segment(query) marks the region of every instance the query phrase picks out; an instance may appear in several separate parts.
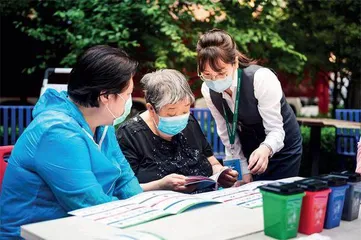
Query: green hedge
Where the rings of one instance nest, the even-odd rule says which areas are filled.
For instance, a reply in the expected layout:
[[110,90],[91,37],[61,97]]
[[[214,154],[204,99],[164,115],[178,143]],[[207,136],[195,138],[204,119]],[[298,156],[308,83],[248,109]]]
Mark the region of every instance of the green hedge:
[[[321,128],[321,152],[330,153],[336,153],[335,139],[336,133],[336,129],[332,127]],[[304,150],[308,150],[309,149],[310,135],[310,127],[301,126],[301,132],[303,139]]]
[[[4,144],[3,139],[4,141],[3,137],[4,139],[4,127],[2,126],[0,126],[0,146],[3,146]],[[8,127],[8,144],[11,144],[11,127]],[[16,137],[17,139],[20,135],[19,129],[20,128],[16,127]]]

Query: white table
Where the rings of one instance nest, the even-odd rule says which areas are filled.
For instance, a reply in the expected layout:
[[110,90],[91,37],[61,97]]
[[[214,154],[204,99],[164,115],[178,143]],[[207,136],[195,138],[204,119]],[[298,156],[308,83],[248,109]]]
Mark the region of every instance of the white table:
[[83,218],[71,217],[37,223],[25,225],[21,227],[21,236],[28,240],[39,240],[45,239],[60,240],[85,239],[83,240],[98,239],[116,239],[117,234],[121,234],[123,230],[114,228],[94,222],[94,221]]
[[[133,230],[147,231],[157,234],[166,239],[226,239],[243,236],[257,232],[262,231],[263,225],[262,208],[254,209],[248,209],[228,204],[219,204],[197,209],[180,214],[159,219],[140,225],[128,228],[126,229]],[[61,219],[26,225],[21,227],[21,235],[26,239],[60,239],[99,239],[100,235],[104,239],[115,239],[116,235],[121,233],[122,230],[103,225],[84,218],[71,217]]]
[[[262,208],[252,209],[248,209],[226,204],[220,204],[193,210],[177,215],[167,217],[126,229],[133,230],[147,231],[158,234],[166,239],[176,240],[181,239],[203,239],[216,240],[225,239],[260,240],[273,239],[263,235],[263,219]],[[117,239],[117,236],[122,233],[121,229],[114,228],[97,223],[87,219],[75,217],[70,217],[61,219],[32,224],[26,225],[21,227],[21,235],[26,239],[32,240],[45,239],[63,240],[78,239]],[[325,230],[320,234],[324,236],[329,236],[333,239],[347,240],[360,239],[361,233],[361,218],[352,222],[348,222],[342,221],[340,227],[329,230]],[[299,233],[297,237],[303,237]]]

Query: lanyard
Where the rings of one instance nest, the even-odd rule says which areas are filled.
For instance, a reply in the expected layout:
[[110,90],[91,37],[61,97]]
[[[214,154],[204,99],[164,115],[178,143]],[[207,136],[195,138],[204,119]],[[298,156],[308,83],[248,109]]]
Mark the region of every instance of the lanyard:
[[222,100],[222,105],[226,120],[227,132],[228,132],[229,140],[230,144],[233,145],[235,140],[236,131],[237,127],[239,106],[240,93],[242,78],[242,70],[240,69],[238,69],[238,73],[237,86],[235,103],[233,115],[232,130],[229,123],[228,122],[228,118],[227,113],[224,106],[224,102]]

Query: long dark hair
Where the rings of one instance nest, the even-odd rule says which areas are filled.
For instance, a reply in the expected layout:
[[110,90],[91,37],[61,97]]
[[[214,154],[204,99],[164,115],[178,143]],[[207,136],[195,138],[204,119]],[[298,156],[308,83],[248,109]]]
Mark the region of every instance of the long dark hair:
[[233,39],[226,31],[218,29],[213,29],[203,34],[198,41],[197,46],[197,62],[200,72],[203,72],[207,63],[208,63],[213,70],[217,72],[221,71],[222,68],[219,65],[219,60],[220,60],[227,64],[236,64],[236,57],[238,57],[238,63],[240,67],[247,67],[251,65],[257,64],[257,61],[247,57],[243,54],[238,51],[236,43]]

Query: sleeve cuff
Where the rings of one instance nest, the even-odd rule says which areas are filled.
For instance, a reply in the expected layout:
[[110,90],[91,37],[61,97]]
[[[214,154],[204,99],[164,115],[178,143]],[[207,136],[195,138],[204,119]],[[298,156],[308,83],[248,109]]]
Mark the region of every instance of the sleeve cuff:
[[121,187],[120,192],[119,192],[117,197],[120,199],[126,199],[133,196],[143,192],[143,190],[140,185],[137,178],[134,176],[128,183],[122,186]]
[[268,142],[265,141],[263,142],[259,145],[263,145],[265,146],[271,150],[271,153],[269,157],[271,157],[275,154],[277,150],[275,146],[274,146]]

